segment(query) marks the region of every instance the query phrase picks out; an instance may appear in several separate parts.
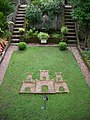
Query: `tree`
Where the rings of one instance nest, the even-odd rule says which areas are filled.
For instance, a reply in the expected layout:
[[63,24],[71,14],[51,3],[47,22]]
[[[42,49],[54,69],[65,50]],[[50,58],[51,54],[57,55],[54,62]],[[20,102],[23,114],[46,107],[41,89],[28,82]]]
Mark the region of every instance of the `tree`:
[[73,6],[72,15],[72,16],[81,26],[84,25],[85,27],[85,40],[87,44],[87,39],[90,32],[89,30],[90,28],[90,0],[70,0]]
[[10,3],[10,0],[0,0],[0,12],[2,12],[4,16],[6,16],[10,14],[12,11],[13,13],[14,7],[14,6],[11,1]]
[[26,12],[26,18],[28,21],[30,25],[32,22],[34,28],[35,23],[41,21],[41,18],[42,14],[40,8],[37,8],[39,7],[32,4],[30,4]]

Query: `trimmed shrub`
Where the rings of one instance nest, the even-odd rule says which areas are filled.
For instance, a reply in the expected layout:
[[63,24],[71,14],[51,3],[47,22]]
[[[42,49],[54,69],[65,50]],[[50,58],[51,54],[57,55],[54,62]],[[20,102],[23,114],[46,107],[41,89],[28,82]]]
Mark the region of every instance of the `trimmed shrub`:
[[24,42],[19,42],[18,44],[19,50],[23,50],[26,49],[27,44]]
[[67,48],[67,43],[65,42],[59,42],[59,49],[62,50],[66,50]]

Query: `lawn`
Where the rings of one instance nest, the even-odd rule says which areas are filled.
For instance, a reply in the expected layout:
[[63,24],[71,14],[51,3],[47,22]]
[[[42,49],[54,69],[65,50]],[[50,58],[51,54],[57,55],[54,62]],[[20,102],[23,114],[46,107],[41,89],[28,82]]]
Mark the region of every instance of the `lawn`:
[[[57,47],[29,47],[24,51],[15,51],[12,56],[9,66],[7,70],[2,84],[0,87],[0,120],[90,120],[90,90],[87,85],[83,75],[81,72],[79,67],[71,52],[68,50],[64,51],[60,51]],[[48,95],[48,98],[46,110],[42,110],[41,108],[43,105],[43,95],[25,94],[19,94],[20,89],[23,81],[26,80],[27,77],[29,73],[33,73],[33,79],[38,78],[39,80],[39,70],[49,70],[50,78],[51,79],[55,79],[55,72],[62,72],[63,74],[63,79],[66,80],[70,91],[70,93],[64,94],[58,94]]]

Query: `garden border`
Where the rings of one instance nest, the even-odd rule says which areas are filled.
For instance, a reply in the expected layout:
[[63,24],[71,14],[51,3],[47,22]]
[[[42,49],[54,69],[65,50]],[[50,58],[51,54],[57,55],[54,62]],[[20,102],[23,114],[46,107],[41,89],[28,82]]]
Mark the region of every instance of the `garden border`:
[[82,58],[88,69],[90,72],[90,64],[82,55],[82,48],[81,50],[80,46],[78,46],[78,50]]
[[[21,36],[20,41],[22,41],[28,43],[40,43],[40,40],[36,37],[25,37]],[[55,44],[59,44],[60,41],[61,43],[62,38],[49,38],[47,41],[48,44],[52,44],[50,43]]]
[[0,65],[3,60],[7,50],[8,50],[9,44],[9,42],[5,47],[2,53],[2,55],[0,55]]

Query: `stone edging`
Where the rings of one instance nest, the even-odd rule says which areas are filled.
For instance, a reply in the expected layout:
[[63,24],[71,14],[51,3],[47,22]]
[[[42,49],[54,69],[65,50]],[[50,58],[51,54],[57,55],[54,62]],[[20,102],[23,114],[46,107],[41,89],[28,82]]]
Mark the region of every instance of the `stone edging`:
[[83,74],[88,85],[90,88],[90,72],[87,67],[82,58],[77,48],[78,47],[71,47],[68,49],[70,49],[74,56]]
[[78,46],[78,50],[81,56],[87,67],[90,72],[90,63],[82,56],[82,52],[83,52],[81,48],[79,47],[81,46]]

